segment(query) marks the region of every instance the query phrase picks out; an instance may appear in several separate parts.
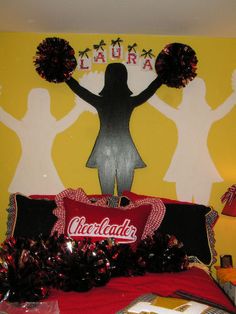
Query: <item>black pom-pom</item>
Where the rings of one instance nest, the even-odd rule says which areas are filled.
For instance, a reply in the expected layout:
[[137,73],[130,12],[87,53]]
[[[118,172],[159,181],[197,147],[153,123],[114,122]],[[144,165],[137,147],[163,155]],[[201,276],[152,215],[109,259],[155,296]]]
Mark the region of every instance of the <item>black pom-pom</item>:
[[60,38],[53,37],[51,38],[47,38],[40,43],[37,48],[36,55],[34,59],[34,63],[37,71],[40,76],[50,82],[59,83],[64,82],[70,78],[73,72],[77,65],[77,61],[76,61],[74,49],[69,45],[68,41]]
[[22,302],[26,301],[31,302],[36,302],[47,297],[49,292],[49,283],[47,271],[45,270],[39,254],[36,254],[41,251],[38,247],[37,250],[34,241],[18,238],[17,240],[11,239],[6,240],[0,251],[0,293],[0,298],[11,302]]
[[185,270],[188,266],[188,262],[187,255],[183,246],[183,245],[175,236],[167,234],[163,234],[157,231],[156,230],[152,237],[148,237],[140,242],[137,250],[137,254],[145,261],[146,266],[146,270],[150,272],[177,272]]
[[179,87],[184,87],[196,76],[197,64],[198,61],[194,50],[189,46],[184,44],[178,43],[168,44],[158,55],[155,64],[155,68],[158,75],[162,79],[163,83],[170,87],[181,88]]
[[47,238],[39,237],[38,239],[14,238],[7,239],[0,247],[0,301],[5,300],[11,302],[38,301],[47,297],[51,287],[60,289],[64,291],[88,291],[94,287],[98,287],[107,284],[112,277],[121,276],[128,276],[143,275],[146,271],[153,272],[174,272],[186,270],[188,266],[188,259],[182,244],[173,236],[156,231],[153,236],[142,240],[138,246],[136,251],[128,244],[118,244],[112,239],[106,239],[100,242],[93,242],[86,238],[76,241],[62,234],[58,236],[57,232]]
[[110,263],[106,255],[103,250],[98,248],[98,242],[93,250],[89,250],[87,253],[87,261],[88,265],[89,265],[93,280],[95,286],[102,286],[106,284],[110,279],[111,275],[110,268]]

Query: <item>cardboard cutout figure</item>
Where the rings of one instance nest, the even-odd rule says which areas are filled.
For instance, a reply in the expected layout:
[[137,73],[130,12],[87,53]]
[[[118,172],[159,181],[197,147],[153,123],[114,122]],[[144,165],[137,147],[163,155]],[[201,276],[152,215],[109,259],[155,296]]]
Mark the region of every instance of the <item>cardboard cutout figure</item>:
[[[38,45],[34,62],[37,71],[40,76],[50,82],[58,83],[61,82],[66,82],[73,92],[93,106],[98,112],[100,123],[100,130],[91,154],[87,163],[87,167],[98,168],[100,184],[103,193],[114,194],[115,182],[117,183],[117,191],[119,195],[124,190],[130,190],[132,183],[135,168],[145,167],[145,163],[142,160],[132,140],[129,128],[129,123],[132,112],[136,106],[140,105],[148,100],[162,84],[172,87],[178,88],[183,87],[196,76],[196,72],[197,58],[195,52],[190,46],[179,43],[172,43],[165,46],[155,60],[155,68],[158,75],[156,79],[138,95],[134,96],[128,87],[127,82],[128,77],[126,67],[121,63],[112,63],[107,66],[105,74],[105,85],[99,95],[94,94],[89,90],[83,87],[74,79],[71,76],[77,65],[74,49],[69,45],[68,41],[54,37],[52,38],[47,38]],[[99,52],[94,60],[97,63],[106,63],[105,51],[100,47],[106,44],[102,40],[99,45],[93,47]],[[151,50],[145,51],[145,54],[151,54]],[[99,47],[103,52],[99,51]]]
[[115,184],[117,184],[117,191],[119,196],[125,190],[130,190],[132,185],[134,173],[134,169],[141,168],[146,166],[138,152],[132,139],[129,128],[130,117],[134,109],[148,100],[162,84],[161,79],[157,76],[148,87],[138,95],[133,96],[127,84],[128,75],[126,67],[120,63],[112,63],[107,66],[105,73],[105,83],[101,92],[97,95],[83,87],[72,77],[66,82],[73,92],[93,106],[94,106],[98,113],[100,121],[100,130],[91,154],[87,162],[86,166],[92,168],[98,168],[99,177],[102,193],[107,194],[114,194]]
[[20,191],[24,194],[28,195],[37,193],[40,194],[57,194],[65,188],[52,159],[51,152],[55,137],[60,133],[64,131],[74,123],[84,111],[96,112],[93,107],[81,101],[77,101],[77,95],[75,98],[75,105],[64,117],[58,120],[51,114],[50,105],[50,95],[47,89],[41,88],[33,88],[29,93],[27,110],[22,119],[17,119],[6,111],[0,105],[0,122],[5,125],[16,133],[20,140],[22,153],[11,183],[8,190],[12,193]]
[[150,104],[175,123],[178,131],[178,143],[170,165],[165,175],[164,180],[168,182],[176,182],[176,191],[178,199],[208,205],[213,183],[223,181],[210,155],[208,147],[208,135],[213,123],[223,118],[232,110],[236,103],[236,71],[233,72],[232,79],[232,84],[233,92],[223,103],[213,110],[208,104],[206,100],[206,88],[204,80],[200,78],[196,78],[183,90],[183,98],[178,108],[173,108],[159,98],[157,94],[153,95],[148,101]]

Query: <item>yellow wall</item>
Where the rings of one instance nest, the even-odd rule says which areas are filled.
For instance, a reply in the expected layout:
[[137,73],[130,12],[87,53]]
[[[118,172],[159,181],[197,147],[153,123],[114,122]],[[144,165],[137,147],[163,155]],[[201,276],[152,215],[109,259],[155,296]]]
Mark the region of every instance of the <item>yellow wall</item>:
[[[72,93],[64,83],[57,84],[45,82],[36,72],[33,63],[33,57],[40,42],[47,37],[60,37],[67,40],[77,53],[87,47],[91,48],[102,39],[109,44],[113,38],[122,37],[124,47],[134,43],[138,44],[139,50],[151,48],[156,56],[167,43],[178,42],[188,44],[195,50],[198,58],[198,75],[206,81],[207,91],[207,102],[214,110],[232,93],[231,80],[231,75],[236,66],[236,39],[211,38],[199,37],[188,37],[106,34],[101,35],[73,34],[0,33],[0,86],[2,86],[2,92],[0,96],[0,106],[16,118],[21,119],[26,111],[28,93],[33,88],[41,87],[49,90],[51,98],[51,112],[58,119],[62,118],[73,106],[74,97]],[[177,136],[175,125],[147,103],[134,111],[131,121],[131,132],[137,148],[148,167],[136,171],[132,191],[144,194],[155,195],[171,198],[176,198],[174,183],[163,182],[163,177],[167,169],[176,146]],[[87,112],[81,115],[78,121],[65,131],[57,136],[53,148],[52,157],[62,181],[66,187],[83,187],[87,193],[100,193],[100,189],[96,169],[85,168],[85,164],[93,146],[99,126],[98,117]],[[227,116],[212,126],[208,140],[208,147],[217,169],[225,181],[213,184],[210,203],[220,214],[222,207],[220,198],[229,186],[236,182],[236,109],[234,108]],[[11,181],[21,154],[21,148],[19,140],[15,133],[0,122],[0,145],[1,149],[0,160],[0,239],[3,240],[6,229],[7,207],[9,194],[8,187]],[[219,254],[232,254],[236,263],[236,250],[234,238],[236,234],[236,218],[226,217],[221,216],[215,228],[217,243],[216,248]],[[176,107],[181,99],[182,91],[178,89],[173,89],[163,86],[158,90],[158,95],[169,104]],[[93,65],[93,70],[104,70],[104,65]],[[74,76],[78,78],[80,74],[77,70]]]

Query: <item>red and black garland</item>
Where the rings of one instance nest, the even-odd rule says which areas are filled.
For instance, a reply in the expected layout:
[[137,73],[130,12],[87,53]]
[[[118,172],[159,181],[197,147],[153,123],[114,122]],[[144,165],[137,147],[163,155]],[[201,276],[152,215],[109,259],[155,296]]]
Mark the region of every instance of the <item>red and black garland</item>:
[[50,82],[58,83],[63,82],[69,79],[73,73],[73,72],[77,65],[77,61],[76,61],[74,49],[69,45],[68,41],[60,38],[53,37],[51,38],[47,38],[40,43],[37,48],[36,55],[34,59],[34,63],[36,67],[36,70],[40,76]]
[[184,44],[178,43],[173,43],[167,45],[159,54],[156,59],[155,66],[156,71],[158,75],[162,78],[164,84],[168,86],[177,88],[184,87],[196,76],[197,64],[198,61],[194,50],[189,46]]
[[6,300],[10,302],[34,302],[46,298],[49,294],[51,286],[66,291],[87,291],[95,287],[105,285],[112,277],[119,276],[143,275],[146,272],[176,272],[185,270],[188,265],[187,256],[182,244],[174,236],[166,235],[156,232],[152,238],[148,238],[141,242],[135,252],[129,244],[117,244],[111,238],[100,242],[92,242],[87,239],[76,241],[63,235],[58,236],[57,233],[45,239],[41,238],[33,239],[20,238],[16,239],[12,238],[5,240],[0,250],[0,300]]

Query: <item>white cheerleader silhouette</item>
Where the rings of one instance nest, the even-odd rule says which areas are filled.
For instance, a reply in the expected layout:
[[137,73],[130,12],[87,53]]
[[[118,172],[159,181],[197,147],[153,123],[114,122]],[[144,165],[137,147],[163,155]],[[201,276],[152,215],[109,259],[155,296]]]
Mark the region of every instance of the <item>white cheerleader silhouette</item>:
[[47,89],[39,88],[34,88],[29,92],[28,99],[28,108],[26,113],[20,121],[8,113],[0,106],[0,121],[16,133],[20,140],[21,144],[22,153],[13,178],[8,190],[12,193],[19,192],[26,194],[55,194],[63,190],[64,186],[59,176],[52,160],[51,152],[53,143],[56,135],[62,132],[73,124],[78,118],[83,111],[90,111],[96,113],[93,107],[81,100],[78,102],[77,96],[75,99],[75,105],[71,111],[66,116],[57,121],[50,111],[50,96]]
[[221,119],[231,111],[236,102],[236,72],[234,71],[232,78],[232,86],[234,90],[232,94],[225,100],[225,102],[213,110],[207,103],[205,97],[206,90],[204,80],[200,78],[196,78],[187,85],[183,90],[183,98],[181,103],[177,109],[174,108],[162,101],[156,94],[147,101],[168,118],[175,122],[178,133],[178,143],[170,165],[163,180],[170,182],[176,182],[176,192],[179,200],[201,203],[207,205],[209,201],[211,191],[212,183],[223,181],[214,164],[209,153],[207,142],[209,130],[214,122]]

